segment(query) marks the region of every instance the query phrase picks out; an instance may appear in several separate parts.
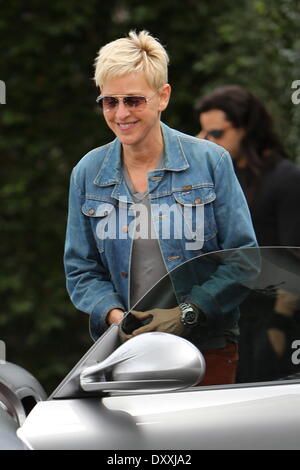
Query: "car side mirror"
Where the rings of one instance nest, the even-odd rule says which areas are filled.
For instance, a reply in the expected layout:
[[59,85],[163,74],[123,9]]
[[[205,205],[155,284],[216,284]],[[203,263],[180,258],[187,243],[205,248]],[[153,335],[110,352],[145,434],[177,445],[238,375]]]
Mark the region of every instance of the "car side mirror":
[[80,384],[82,389],[87,392],[109,392],[146,393],[160,392],[180,389],[195,385],[200,382],[205,372],[205,361],[200,351],[191,343],[184,338],[167,333],[159,332],[149,332],[134,337],[121,345],[105,360],[95,365],[85,368],[80,375]]

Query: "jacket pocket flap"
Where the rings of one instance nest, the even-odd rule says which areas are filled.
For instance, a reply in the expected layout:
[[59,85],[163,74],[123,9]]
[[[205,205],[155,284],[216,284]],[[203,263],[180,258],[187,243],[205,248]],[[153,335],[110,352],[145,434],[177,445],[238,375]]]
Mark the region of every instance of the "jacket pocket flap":
[[200,188],[192,189],[185,191],[177,191],[173,193],[175,199],[178,203],[182,205],[193,206],[202,205],[210,203],[215,200],[216,196],[215,191],[214,193],[214,188],[210,187],[206,187],[204,188]]
[[84,215],[91,217],[103,217],[107,216],[111,213],[114,208],[112,204],[95,200],[86,200],[82,207],[82,211]]

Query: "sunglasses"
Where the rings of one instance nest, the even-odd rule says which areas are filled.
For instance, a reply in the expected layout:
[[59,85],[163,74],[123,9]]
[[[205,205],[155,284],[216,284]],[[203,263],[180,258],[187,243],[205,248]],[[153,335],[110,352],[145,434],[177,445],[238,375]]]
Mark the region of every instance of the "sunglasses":
[[120,99],[126,107],[141,110],[145,107],[148,102],[153,99],[153,97],[159,92],[155,92],[151,97],[147,98],[141,95],[125,95],[127,96],[119,95],[114,96],[104,95],[99,95],[96,100],[96,101],[99,106],[104,112],[108,112],[116,109],[119,104]]
[[199,137],[204,139],[208,139],[212,138],[214,139],[218,139],[222,138],[225,133],[226,133],[228,129],[232,127],[232,125],[230,125],[222,129],[214,128],[216,129],[206,130],[201,130],[198,136]]
[[204,133],[207,139],[207,137],[211,137],[215,139],[220,139],[224,134],[227,129],[213,129],[209,130],[204,132]]

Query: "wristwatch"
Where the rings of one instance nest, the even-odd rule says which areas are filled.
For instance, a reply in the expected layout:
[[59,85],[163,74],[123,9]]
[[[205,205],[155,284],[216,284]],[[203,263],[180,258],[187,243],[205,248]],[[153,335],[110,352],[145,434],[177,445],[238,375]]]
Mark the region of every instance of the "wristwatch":
[[185,326],[205,326],[206,324],[206,317],[204,313],[198,308],[188,303],[181,303],[179,305],[181,313],[180,316],[181,323]]

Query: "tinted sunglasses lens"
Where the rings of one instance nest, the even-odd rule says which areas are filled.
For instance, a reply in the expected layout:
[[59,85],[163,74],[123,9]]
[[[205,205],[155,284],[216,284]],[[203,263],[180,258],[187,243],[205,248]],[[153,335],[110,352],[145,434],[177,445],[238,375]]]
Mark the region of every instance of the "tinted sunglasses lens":
[[111,109],[115,108],[118,104],[118,98],[106,96],[101,98],[98,101],[98,103],[101,109]]
[[146,98],[143,96],[128,96],[123,99],[124,100],[124,104],[128,106],[129,107],[139,107],[145,104],[146,102]]
[[207,131],[207,135],[210,137],[217,139],[221,138],[223,135],[225,131],[221,129],[212,129],[214,130]]

